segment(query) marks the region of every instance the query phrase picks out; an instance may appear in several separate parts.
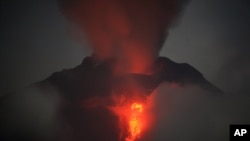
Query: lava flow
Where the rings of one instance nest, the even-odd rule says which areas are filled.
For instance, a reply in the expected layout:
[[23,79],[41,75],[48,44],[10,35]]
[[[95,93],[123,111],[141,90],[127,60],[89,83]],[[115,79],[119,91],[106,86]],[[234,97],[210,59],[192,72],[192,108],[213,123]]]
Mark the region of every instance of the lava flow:
[[131,106],[131,114],[129,118],[128,125],[129,123],[129,135],[126,139],[126,141],[134,141],[140,137],[140,135],[142,127],[142,122],[141,115],[143,111],[143,105],[138,103],[133,103]]

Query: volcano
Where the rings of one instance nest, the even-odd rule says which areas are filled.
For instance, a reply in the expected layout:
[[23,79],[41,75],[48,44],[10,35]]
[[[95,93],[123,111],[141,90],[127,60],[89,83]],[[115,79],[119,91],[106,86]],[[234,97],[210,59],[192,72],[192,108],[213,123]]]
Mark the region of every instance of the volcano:
[[156,71],[152,75],[138,74],[128,74],[121,76],[113,76],[111,71],[112,61],[109,61],[95,66],[90,56],[84,59],[82,64],[74,68],[55,73],[45,80],[39,83],[41,86],[49,84],[57,88],[66,102],[61,109],[61,116],[70,126],[71,131],[69,135],[73,140],[106,141],[134,141],[139,140],[142,135],[143,137],[144,126],[150,126],[151,121],[146,121],[155,115],[148,115],[143,113],[148,102],[148,98],[161,82],[167,82],[176,84],[182,87],[186,85],[196,85],[215,94],[221,94],[221,91],[210,83],[194,68],[187,64],[178,64],[165,57],[159,57],[155,63],[154,70]]

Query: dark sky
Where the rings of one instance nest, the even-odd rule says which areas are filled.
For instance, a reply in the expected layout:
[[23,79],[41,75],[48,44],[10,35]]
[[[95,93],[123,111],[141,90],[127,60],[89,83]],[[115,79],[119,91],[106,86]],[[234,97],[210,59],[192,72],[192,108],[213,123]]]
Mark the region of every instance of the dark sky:
[[[167,41],[161,53],[162,56],[166,56],[177,62],[187,62],[202,72],[206,78],[227,92],[235,94],[249,94],[248,85],[250,82],[250,56],[249,42],[250,36],[250,2],[247,0],[193,0],[186,9],[180,21],[179,25],[171,30]],[[70,68],[80,64],[83,58],[91,53],[86,47],[84,40],[80,43],[73,40],[69,35],[68,23],[59,11],[56,0],[1,0],[1,25],[0,29],[1,37],[0,60],[0,92],[5,93],[28,85],[37,81],[43,80],[54,72],[59,71],[65,68]]]

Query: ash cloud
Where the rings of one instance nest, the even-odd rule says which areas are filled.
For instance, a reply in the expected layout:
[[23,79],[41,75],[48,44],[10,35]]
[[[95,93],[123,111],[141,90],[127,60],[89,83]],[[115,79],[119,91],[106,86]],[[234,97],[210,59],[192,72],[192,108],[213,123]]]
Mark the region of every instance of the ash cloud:
[[174,24],[175,24],[181,13],[188,1],[184,0],[139,0],[135,1],[131,0],[110,0],[106,1],[96,0],[92,1],[86,0],[65,0],[59,2],[62,11],[66,17],[80,28],[80,32],[84,31],[93,50],[93,56],[99,60],[103,60],[109,58],[118,58],[123,65],[133,69],[139,70],[149,65],[157,56],[163,44],[169,28]]

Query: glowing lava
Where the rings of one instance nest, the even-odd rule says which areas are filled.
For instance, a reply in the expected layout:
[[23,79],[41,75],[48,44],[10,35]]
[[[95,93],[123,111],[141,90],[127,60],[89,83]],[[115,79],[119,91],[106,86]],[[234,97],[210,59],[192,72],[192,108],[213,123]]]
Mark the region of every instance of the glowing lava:
[[138,103],[133,103],[131,106],[131,114],[129,118],[129,135],[126,139],[126,141],[134,141],[140,137],[140,135],[142,127],[142,122],[141,115],[143,111],[143,105]]

